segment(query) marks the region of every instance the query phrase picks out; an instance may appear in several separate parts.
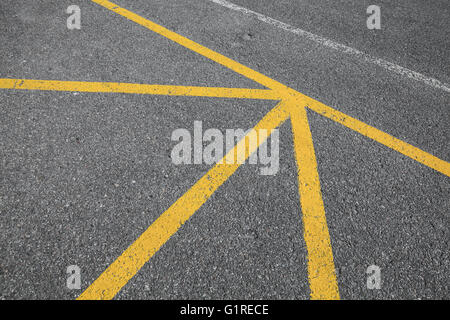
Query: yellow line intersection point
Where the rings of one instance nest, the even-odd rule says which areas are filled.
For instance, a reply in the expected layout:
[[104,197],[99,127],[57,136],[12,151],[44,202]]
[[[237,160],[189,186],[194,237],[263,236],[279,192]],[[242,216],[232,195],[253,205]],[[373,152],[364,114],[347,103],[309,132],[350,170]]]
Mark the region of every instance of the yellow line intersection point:
[[[41,80],[13,79],[0,79],[0,89],[91,92],[210,97],[276,100],[281,101],[254,126],[255,131],[265,129],[270,132],[279,126],[289,118],[291,120],[298,177],[298,184],[304,229],[304,235],[308,256],[308,275],[312,299],[340,299],[330,238],[326,218],[312,136],[307,117],[306,107],[413,159],[445,175],[450,177],[450,163],[436,157],[394,137],[325,105],[241,64],[121,7],[107,0],[92,0],[92,1],[173,41],[254,81],[269,89],[223,88],[117,83]],[[239,168],[240,164],[228,164],[223,161],[214,166],[181,197],[150,225],[148,229],[117,258],[77,299],[112,299],[142,267],[216,191]],[[244,159],[248,158],[265,141],[258,141],[258,145],[248,145],[245,136],[229,153],[245,152]]]

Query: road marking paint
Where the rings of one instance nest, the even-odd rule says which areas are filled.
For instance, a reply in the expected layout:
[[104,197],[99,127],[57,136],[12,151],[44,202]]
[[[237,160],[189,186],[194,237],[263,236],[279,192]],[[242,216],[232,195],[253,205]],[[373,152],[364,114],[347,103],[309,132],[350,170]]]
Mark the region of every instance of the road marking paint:
[[[215,192],[240,166],[240,164],[226,164],[226,154],[222,160],[223,164],[217,164],[197,182],[165,212],[127,249],[78,297],[79,300],[112,299],[120,290],[142,267],[179,229]],[[288,116],[284,102],[280,103],[268,113],[264,117],[253,129],[257,131],[261,129],[266,129],[270,132],[287,120]],[[239,152],[241,144],[245,144],[245,160],[266,140],[258,141],[257,145],[246,143],[244,138],[227,154],[235,154]]]
[[207,0],[232,10],[237,11],[256,18],[261,21],[267,23],[284,30],[290,32],[308,39],[326,47],[333,49],[342,53],[356,57],[370,63],[374,64],[387,70],[406,77],[423,83],[434,88],[450,92],[450,85],[433,78],[424,75],[393,63],[380,58],[377,58],[358,50],[336,42],[321,36],[312,33],[302,29],[298,28],[243,7],[237,5],[225,0]]
[[[96,92],[91,85],[97,85],[100,92],[116,92],[114,90],[124,90],[129,93],[159,92],[150,94],[170,94],[179,95],[200,94],[213,97],[220,95],[245,98],[251,97],[272,100],[281,98],[281,102],[273,109],[255,126],[254,130],[266,129],[271,131],[285,121],[291,112],[293,116],[292,121],[296,159],[299,170],[299,185],[300,201],[304,212],[305,232],[309,258],[308,271],[311,287],[311,298],[316,299],[339,299],[339,295],[325,214],[312,138],[305,109],[307,107],[412,158],[448,175],[449,164],[395,138],[329,107],[251,69],[116,5],[106,0],[91,0],[97,3],[174,41],[273,90],[193,87],[127,84],[59,81],[53,83],[76,84],[78,91]],[[239,167],[239,164],[228,164],[217,164],[153,223],[150,227],[83,292],[78,299],[112,299],[118,292],[184,223],[190,218]],[[36,88],[33,90],[54,90],[58,87],[42,80],[8,79],[0,79],[0,88],[15,89]],[[245,160],[264,141],[259,141],[257,146],[245,145]],[[230,152],[237,153],[245,141],[245,136]]]
[[281,100],[281,96],[272,90],[262,89],[221,88],[213,87],[180,86],[164,85],[157,85],[107,82],[91,82],[69,81],[42,80],[20,79],[0,79],[0,89],[33,90],[56,91],[96,92],[111,93],[147,94],[154,95],[185,96],[208,97],[231,98],[256,99],[275,100]]
[[304,239],[306,244],[308,255],[308,272],[311,294],[311,299],[317,299],[336,300],[340,299],[331,244],[322,197],[318,170],[312,136],[307,117],[306,109],[294,100],[290,105],[290,116],[292,128],[295,154],[297,166],[299,195],[302,212],[304,231]]
[[312,110],[357,132],[386,146],[402,154],[439,172],[450,177],[450,163],[440,159],[424,151],[369,125],[349,116],[305,95],[301,95],[299,99],[304,101],[305,105]]

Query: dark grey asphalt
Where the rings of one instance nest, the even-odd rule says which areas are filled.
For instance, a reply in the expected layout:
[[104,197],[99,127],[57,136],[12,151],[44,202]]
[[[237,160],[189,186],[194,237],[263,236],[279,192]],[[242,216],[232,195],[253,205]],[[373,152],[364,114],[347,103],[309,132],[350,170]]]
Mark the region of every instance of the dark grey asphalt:
[[[208,166],[174,166],[169,157],[174,143],[170,141],[171,132],[179,128],[192,129],[195,120],[202,120],[204,128],[250,128],[276,104],[270,101],[168,97],[109,94],[0,91],[0,298],[5,299],[72,299],[82,292],[66,289],[66,266],[75,264],[81,267],[83,290],[163,212],[208,170]],[[313,134],[340,292],[343,299],[448,299],[450,278],[450,178],[441,174],[310,111],[309,116]],[[306,250],[303,238],[290,126],[288,122],[281,127],[280,172],[275,176],[259,176],[257,167],[243,165],[120,292],[118,299],[227,298],[309,299]],[[120,5],[342,111],[450,162],[450,94],[324,47],[205,0],[115,0]],[[30,1],[26,3],[6,0],[0,2],[0,78],[99,81],[257,88],[262,87],[87,0],[67,1]],[[443,81],[450,83],[448,1],[378,1],[382,8],[382,31],[368,31],[365,24],[367,1],[256,1],[236,0],[232,2]],[[82,11],[82,30],[67,31],[65,9],[71,4],[78,4]],[[382,288],[376,292],[366,288],[366,268],[374,263],[382,269]]]

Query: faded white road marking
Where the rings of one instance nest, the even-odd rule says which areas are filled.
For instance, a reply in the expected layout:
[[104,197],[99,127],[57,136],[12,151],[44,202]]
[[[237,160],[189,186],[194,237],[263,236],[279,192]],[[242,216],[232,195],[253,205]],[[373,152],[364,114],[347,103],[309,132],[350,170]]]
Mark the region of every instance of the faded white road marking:
[[365,61],[379,66],[387,70],[417,81],[419,81],[429,86],[449,92],[450,92],[450,85],[447,84],[435,79],[390,62],[383,59],[377,58],[353,48],[344,45],[323,37],[293,26],[243,7],[236,5],[225,0],[207,0],[233,10],[241,12],[247,15],[254,16],[259,20],[300,36],[304,37],[317,43],[349,55],[355,56]]

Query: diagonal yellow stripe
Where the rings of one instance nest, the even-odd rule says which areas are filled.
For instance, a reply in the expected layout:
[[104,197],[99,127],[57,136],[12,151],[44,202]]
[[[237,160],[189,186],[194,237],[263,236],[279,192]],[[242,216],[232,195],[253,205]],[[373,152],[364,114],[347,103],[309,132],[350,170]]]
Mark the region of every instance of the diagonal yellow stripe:
[[246,77],[266,87],[277,91],[281,95],[285,96],[289,94],[295,94],[294,90],[258,72],[227,57],[201,45],[166,28],[140,16],[109,1],[105,0],[91,0],[94,2],[134,22],[143,26],[160,35],[193,51]]
[[[241,164],[226,164],[227,154],[222,160],[222,164],[217,164],[167,210],[126,250],[77,298],[81,300],[112,299],[119,291],[161,247],[213,194],[238,168]],[[264,117],[253,129],[257,131],[261,129],[266,129],[270,132],[284,122],[289,117],[282,101]],[[245,142],[245,137],[228,153],[235,155],[241,150],[245,150],[245,160],[265,141],[258,141],[258,147]],[[245,144],[245,149],[240,148],[241,144]]]
[[58,91],[94,92],[111,93],[119,93],[140,94],[159,95],[209,97],[230,98],[259,99],[270,100],[281,100],[281,97],[274,90],[258,89],[224,88],[210,87],[181,86],[165,85],[155,85],[126,83],[104,82],[59,81],[53,80],[12,79],[4,79],[0,78],[0,89],[31,90]]
[[450,163],[440,159],[424,151],[371,126],[347,115],[328,106],[304,95],[300,95],[299,99],[306,106],[312,110],[357,132],[386,146],[443,174],[450,177]]
[[290,104],[290,115],[292,127],[295,154],[298,171],[298,184],[304,229],[304,237],[308,253],[308,272],[311,294],[311,299],[320,299],[335,300],[340,299],[331,244],[322,197],[318,171],[312,136],[307,117],[306,109],[302,106],[298,107],[295,100]]

